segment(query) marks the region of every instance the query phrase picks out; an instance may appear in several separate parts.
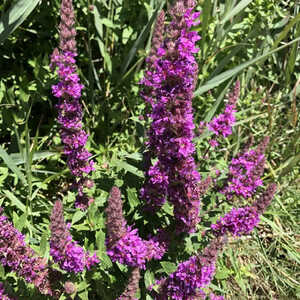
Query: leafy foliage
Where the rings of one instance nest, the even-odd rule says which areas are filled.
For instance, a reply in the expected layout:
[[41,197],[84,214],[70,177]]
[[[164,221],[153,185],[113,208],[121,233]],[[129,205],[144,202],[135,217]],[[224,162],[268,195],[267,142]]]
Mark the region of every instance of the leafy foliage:
[[[87,146],[96,162],[96,169],[92,176],[95,183],[93,190],[94,202],[85,213],[74,208],[75,194],[69,190],[73,179],[61,154],[61,143],[56,122],[56,100],[51,94],[51,86],[56,81],[49,68],[50,56],[57,44],[60,0],[50,1],[0,1],[1,18],[0,23],[0,142],[0,204],[16,228],[26,235],[26,241],[40,255],[49,259],[49,217],[55,200],[62,199],[65,209],[65,220],[72,223],[71,234],[88,252],[96,251],[101,262],[97,268],[70,278],[77,286],[75,299],[116,299],[124,290],[129,274],[126,266],[112,262],[106,253],[105,238],[105,210],[108,194],[113,185],[119,186],[123,195],[124,213],[129,225],[135,224],[143,238],[160,224],[169,224],[173,216],[172,206],[165,204],[162,211],[154,215],[146,215],[142,212],[143,204],[139,198],[139,192],[144,180],[144,166],[143,155],[146,131],[150,121],[144,118],[145,105],[139,94],[139,82],[143,75],[144,61],[149,52],[153,24],[159,10],[169,4],[159,0],[103,0],[75,1],[79,75],[86,88],[83,90],[84,124],[90,135]],[[231,299],[300,298],[297,264],[300,260],[297,236],[299,229],[299,163],[300,159],[299,126],[300,59],[299,48],[300,18],[298,1],[248,0],[199,0],[197,9],[202,11],[200,24],[196,28],[202,38],[199,44],[200,51],[196,58],[200,71],[193,104],[196,127],[204,120],[208,122],[223,109],[227,92],[237,75],[241,83],[241,95],[237,105],[237,119],[231,136],[215,151],[209,151],[207,132],[194,138],[196,149],[196,159],[202,177],[208,177],[218,168],[228,172],[225,167],[252,135],[256,142],[268,135],[271,139],[266,152],[266,168],[263,179],[267,182],[277,182],[279,191],[255,233],[238,240],[229,239],[229,245],[218,261],[217,272],[211,288]],[[166,276],[175,271],[179,263],[205,247],[207,240],[200,234],[230,207],[221,194],[210,192],[203,199],[202,221],[196,233],[187,237],[160,262],[150,262],[147,270],[141,272],[139,299],[152,299],[147,289],[151,284],[156,290],[155,278]],[[18,295],[18,299],[47,299],[11,272],[0,266],[0,281],[4,282],[6,292]]]

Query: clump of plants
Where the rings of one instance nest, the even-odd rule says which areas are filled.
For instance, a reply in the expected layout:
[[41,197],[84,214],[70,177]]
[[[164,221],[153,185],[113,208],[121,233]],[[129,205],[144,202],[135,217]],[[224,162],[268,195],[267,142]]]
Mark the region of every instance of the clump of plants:
[[[176,0],[167,10],[159,12],[154,28],[150,54],[146,59],[144,76],[140,83],[141,96],[145,101],[147,107],[144,118],[149,121],[144,156],[144,181],[140,188],[139,197],[140,201],[135,213],[139,214],[139,221],[134,223],[124,208],[121,190],[116,186],[112,186],[105,208],[105,239],[101,245],[105,250],[105,254],[87,250],[86,244],[75,240],[70,232],[77,232],[70,224],[65,222],[63,202],[59,200],[54,202],[49,227],[51,232],[49,258],[42,257],[30,247],[21,233],[4,214],[4,209],[0,207],[0,262],[5,268],[35,287],[41,294],[52,299],[75,299],[83,278],[89,278],[92,290],[98,285],[112,287],[115,283],[110,273],[117,274],[115,281],[122,286],[123,291],[117,295],[108,288],[103,299],[155,299],[160,300],[225,299],[227,295],[222,295],[211,286],[216,271],[218,256],[228,246],[228,240],[250,234],[259,223],[261,215],[266,211],[276,192],[276,183],[264,184],[265,152],[270,142],[267,136],[260,141],[248,140],[227,165],[220,168],[206,163],[206,156],[219,150],[227,140],[236,121],[235,117],[241,86],[237,79],[223,111],[208,122],[194,123],[192,101],[197,81],[199,69],[195,56],[199,50],[197,43],[201,38],[194,27],[199,25],[199,12],[195,11],[195,0]],[[74,179],[70,189],[76,193],[75,207],[77,212],[90,212],[96,209],[92,192],[96,184],[91,178],[96,166],[86,146],[88,135],[84,129],[82,105],[80,101],[83,85],[80,81],[76,65],[77,54],[74,9],[71,0],[61,0],[60,43],[51,56],[51,70],[59,76],[59,82],[51,87],[53,95],[59,99],[57,104],[60,139],[63,145],[63,156]],[[210,197],[215,199],[216,206],[226,203],[226,214],[215,214],[215,222],[204,223],[205,216],[212,213],[209,203]],[[195,142],[197,138],[207,147],[202,157],[196,157]],[[11,295],[1,283],[0,288],[1,299],[17,299],[17,295]],[[187,251],[186,244],[195,240],[196,245]],[[87,299],[99,299],[93,291]],[[148,274],[157,274],[156,278]],[[164,270],[159,272],[161,265]]]

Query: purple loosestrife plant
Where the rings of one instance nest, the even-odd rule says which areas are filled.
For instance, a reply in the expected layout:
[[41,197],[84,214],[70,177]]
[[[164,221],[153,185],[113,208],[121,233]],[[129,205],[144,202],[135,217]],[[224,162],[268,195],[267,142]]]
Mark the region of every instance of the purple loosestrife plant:
[[89,187],[86,183],[87,179],[86,177],[94,168],[94,162],[90,159],[91,155],[85,147],[87,141],[88,135],[83,129],[82,120],[83,114],[81,105],[79,101],[83,87],[78,76],[75,57],[77,56],[76,41],[75,39],[76,33],[74,26],[75,20],[72,0],[62,0],[60,13],[61,15],[61,21],[59,26],[60,34],[60,50],[55,49],[51,57],[51,67],[53,71],[57,66],[57,72],[59,79],[58,84],[52,86],[52,92],[55,97],[59,98],[59,102],[57,105],[58,113],[58,122],[61,126],[60,133],[61,139],[64,146],[64,153],[67,158],[67,164],[71,172],[76,178],[75,182],[73,186],[77,188],[78,192],[76,199],[75,206],[83,210],[87,208],[93,200],[86,195],[84,191],[84,187]]
[[32,283],[42,294],[49,295],[55,298],[61,294],[60,291],[55,289],[55,284],[60,277],[60,273],[57,271],[49,267],[45,260],[37,255],[34,250],[27,246],[25,242],[25,238],[8,220],[6,216],[2,215],[3,210],[0,206],[0,262],[4,267],[8,267],[20,277],[24,278],[28,283]]
[[67,225],[64,220],[63,213],[63,206],[61,201],[57,200],[54,205],[51,216],[50,220],[51,220],[50,228],[51,232],[50,247],[50,254],[53,258],[54,262],[58,263],[61,269],[70,272],[78,273],[83,271],[84,268],[89,269],[96,264],[100,262],[95,252],[91,257],[89,252],[85,252],[83,248],[78,245],[77,242],[73,241]]
[[[195,150],[192,141],[194,137],[194,129],[192,109],[192,98],[198,71],[198,67],[193,55],[199,51],[194,45],[200,38],[197,32],[191,31],[191,27],[199,23],[197,19],[200,13],[192,13],[195,6],[195,1],[177,1],[170,10],[171,22],[164,30],[164,13],[160,14],[154,31],[153,46],[150,56],[147,60],[147,70],[144,78],[141,82],[143,89],[141,95],[151,107],[150,117],[152,121],[148,134],[148,140],[147,144],[150,158],[157,158],[156,162],[150,166],[146,172],[146,180],[141,192],[141,196],[146,202],[147,209],[154,210],[160,208],[167,198],[174,206],[174,213],[178,232],[194,232],[196,224],[200,221],[199,216],[200,201],[198,184],[201,178],[197,171],[193,156]],[[162,32],[167,33],[163,37]]]
[[139,237],[137,229],[133,229],[132,226],[128,226],[126,221],[123,216],[121,195],[120,191],[117,187],[113,187],[108,198],[108,206],[106,209],[106,216],[107,238],[106,240],[107,252],[113,262],[117,261],[120,263],[133,267],[138,267],[145,270],[145,264],[147,260],[151,260],[152,258],[159,259],[163,256],[166,250],[163,245],[158,242],[155,238],[147,240],[144,240]]
[[[152,47],[149,55],[146,59],[146,66],[147,70],[144,75],[142,82],[144,88],[141,92],[141,96],[153,107],[157,92],[156,87],[159,88],[156,83],[159,79],[156,68],[157,63],[160,58],[158,51],[162,44],[164,36],[164,26],[165,14],[163,10],[162,10],[159,15],[156,22],[152,39]],[[152,167],[150,161],[153,154],[150,152],[145,154],[146,161],[148,161],[147,165],[146,180],[144,187],[141,190],[141,196],[147,203],[147,210],[154,210],[163,205],[166,200],[167,188],[169,183],[167,174],[161,167],[159,162],[156,162]],[[149,149],[151,152],[151,144]]]

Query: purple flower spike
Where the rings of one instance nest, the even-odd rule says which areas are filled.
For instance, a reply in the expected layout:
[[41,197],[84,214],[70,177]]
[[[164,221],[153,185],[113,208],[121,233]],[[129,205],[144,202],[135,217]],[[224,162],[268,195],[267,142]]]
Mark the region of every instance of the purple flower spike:
[[70,272],[78,273],[83,271],[84,268],[89,269],[96,264],[100,262],[95,252],[91,257],[89,252],[85,252],[83,248],[78,245],[75,241],[73,241],[67,225],[64,220],[63,213],[63,207],[62,202],[58,200],[54,205],[51,216],[51,223],[50,228],[51,232],[50,247],[50,254],[53,258],[54,262],[58,263],[61,269]]
[[228,213],[223,217],[218,220],[216,224],[211,225],[211,229],[212,228],[215,235],[224,235],[230,233],[235,236],[239,236],[249,234],[253,229],[259,222],[259,216],[255,207],[245,207],[243,208],[234,208]]
[[258,199],[254,204],[254,206],[259,214],[262,214],[270,204],[276,192],[277,187],[276,184],[272,183],[267,187],[266,191],[261,194]]
[[140,271],[139,268],[134,268],[131,273],[128,283],[128,284],[125,290],[122,294],[117,300],[137,300],[137,298],[135,298],[135,296],[138,290],[139,286],[140,275]]
[[87,208],[92,201],[87,200],[89,197],[83,193],[83,189],[82,182],[90,172],[94,170],[94,162],[90,159],[91,155],[85,147],[87,141],[88,135],[82,128],[82,120],[83,114],[81,105],[79,99],[81,96],[81,91],[84,86],[80,83],[80,79],[77,73],[76,61],[75,58],[77,54],[75,35],[76,37],[76,31],[74,27],[75,19],[72,0],[62,0],[61,7],[61,21],[59,26],[60,32],[60,51],[56,48],[51,57],[51,70],[57,69],[59,80],[57,84],[52,86],[52,92],[55,97],[59,98],[59,102],[56,106],[59,112],[58,117],[58,122],[61,126],[60,133],[61,139],[64,146],[64,153],[67,158],[67,164],[72,174],[76,177],[75,184],[78,190],[78,195],[76,198],[75,206],[83,210]]
[[[218,136],[222,136],[225,138],[231,134],[232,134],[232,128],[235,122],[236,103],[238,99],[240,91],[240,82],[238,81],[237,80],[233,92],[229,94],[229,99],[228,103],[225,107],[224,113],[220,114],[220,115],[212,119],[212,120],[208,125],[208,129]],[[213,147],[217,146],[217,142],[215,140],[211,140],[211,142],[210,142],[212,146]]]
[[8,220],[6,216],[2,215],[3,210],[0,206],[0,262],[3,266],[7,266],[19,276],[24,278],[29,283],[33,283],[35,287],[37,287],[41,293],[52,296],[56,299],[61,293],[53,287],[57,281],[61,274],[48,266],[45,260],[37,255],[34,250],[27,246],[25,242],[25,238]]
[[125,264],[132,267],[137,267],[145,269],[145,265],[146,259],[148,253],[146,244],[138,235],[137,229],[133,229],[129,226],[127,226],[127,230],[124,236],[120,239],[117,242],[114,246],[107,250],[107,253],[111,258],[113,262],[117,261],[122,264]]
[[108,205],[106,212],[107,240],[106,238],[107,253],[113,262],[119,261],[117,262],[133,267],[137,267],[145,270],[145,263],[153,258],[158,260],[162,257],[166,250],[165,244],[160,242],[160,237],[149,239],[148,241],[140,238],[138,234],[138,230],[128,226],[126,221],[123,216],[121,195],[120,191],[117,187],[113,187],[108,200]]
[[219,251],[221,251],[226,241],[226,237],[217,237],[206,247],[201,256],[200,254],[193,256],[188,260],[179,264],[177,270],[168,277],[157,282],[159,286],[159,293],[153,298],[156,300],[169,300],[167,299],[182,300],[198,299],[204,294],[202,289],[209,285],[215,273],[215,265]]
[[276,184],[272,183],[267,187],[266,191],[261,194],[258,199],[252,206],[248,206],[239,208],[234,208],[229,212],[225,214],[225,216],[220,218],[216,223],[211,225],[213,233],[217,236],[222,236],[230,233],[235,236],[239,236],[248,234],[256,227],[260,220],[259,217],[266,209],[270,204],[273,198],[276,191]]
[[150,158],[157,159],[155,163],[149,166],[145,174],[146,180],[140,193],[141,197],[146,203],[146,210],[154,211],[160,208],[167,199],[174,205],[174,213],[178,232],[193,232],[199,220],[200,199],[198,184],[200,180],[193,157],[195,150],[192,141],[194,134],[192,103],[193,92],[198,72],[198,67],[193,54],[199,52],[195,45],[200,38],[197,32],[190,30],[192,26],[198,23],[199,13],[192,13],[195,6],[195,1],[177,1],[169,12],[172,18],[170,23],[164,31],[164,12],[159,15],[154,32],[150,55],[147,59],[147,69],[141,83],[143,87],[141,95],[151,107],[150,117],[152,121],[148,134],[148,147]]
[[258,186],[261,186],[262,184],[261,176],[263,175],[265,160],[264,152],[266,147],[267,147],[269,140],[267,136],[258,146],[257,148],[238,155],[236,158],[233,158],[229,166],[229,173],[228,180],[225,187],[220,191],[226,195],[227,199],[231,199],[234,195],[241,196],[246,199],[252,196],[255,192]]

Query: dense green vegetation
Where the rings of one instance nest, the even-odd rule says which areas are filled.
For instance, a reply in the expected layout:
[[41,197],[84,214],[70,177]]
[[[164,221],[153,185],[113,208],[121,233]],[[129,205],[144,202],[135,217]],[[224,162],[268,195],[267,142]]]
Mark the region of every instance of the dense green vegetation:
[[[150,121],[145,118],[145,104],[139,94],[146,58],[150,50],[152,29],[158,11],[168,6],[170,1],[146,0],[74,0],[78,53],[77,63],[81,80],[85,86],[81,99],[84,109],[84,128],[89,134],[87,148],[93,155],[96,165],[91,177],[96,183],[90,192],[95,201],[85,213],[74,207],[75,194],[68,189],[73,180],[63,157],[55,104],[58,100],[51,95],[51,86],[58,80],[49,67],[51,52],[58,46],[59,0],[41,1],[0,1],[0,142],[0,204],[16,228],[26,235],[26,241],[39,255],[49,258],[49,217],[55,200],[63,199],[66,221],[72,223],[71,231],[74,239],[88,250],[96,250],[101,262],[99,266],[91,271],[69,278],[77,284],[77,299],[115,299],[123,292],[127,277],[127,267],[112,263],[105,250],[105,210],[108,193],[113,185],[120,187],[123,195],[124,213],[129,224],[135,224],[142,234],[162,220],[167,223],[172,214],[167,206],[159,215],[145,218],[142,212],[143,203],[139,199],[139,191],[143,183],[143,156],[145,137]],[[223,110],[226,96],[237,78],[241,83],[241,93],[237,106],[237,120],[231,136],[215,151],[210,151],[203,164],[208,142],[202,135],[194,139],[201,176],[206,176],[213,168],[222,169],[252,136],[256,145],[265,136],[271,136],[266,155],[267,160],[263,179],[265,183],[275,182],[278,187],[274,200],[252,234],[237,239],[229,238],[229,243],[217,262],[217,272],[211,288],[228,299],[300,299],[300,279],[299,274],[300,252],[299,232],[300,196],[300,129],[299,125],[300,65],[299,45],[300,37],[300,1],[252,0],[198,0],[197,9],[202,11],[200,18],[201,22],[196,28],[202,38],[198,43],[200,50],[196,57],[199,67],[199,75],[193,101],[195,123],[198,128],[201,120],[209,121]],[[187,258],[207,243],[200,233],[230,207],[227,203],[219,204],[216,194],[208,192],[204,199],[203,214],[199,232],[185,238],[179,250],[164,257],[164,262],[150,262],[151,268],[142,272],[139,299],[152,299],[145,289],[162,273],[166,275],[172,272],[177,263]],[[4,282],[7,291],[15,293],[19,299],[45,299],[34,288],[0,265],[0,282]]]

